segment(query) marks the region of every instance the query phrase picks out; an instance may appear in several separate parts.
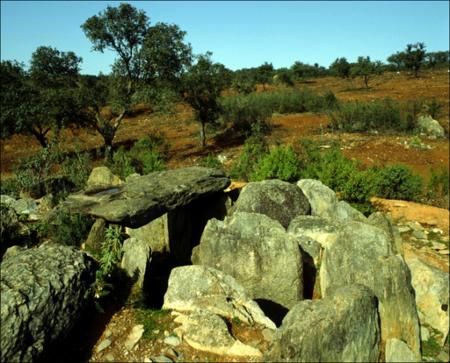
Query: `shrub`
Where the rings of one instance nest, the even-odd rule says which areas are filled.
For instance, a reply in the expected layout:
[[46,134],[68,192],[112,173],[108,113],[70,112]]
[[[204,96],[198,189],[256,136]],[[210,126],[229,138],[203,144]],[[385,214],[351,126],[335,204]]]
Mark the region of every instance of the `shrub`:
[[210,168],[217,169],[221,169],[223,168],[222,164],[217,157],[212,154],[208,154],[207,156],[200,159],[199,164],[200,166]]
[[156,171],[161,171],[166,169],[163,157],[158,150],[160,144],[147,137],[136,142],[131,149],[129,153],[131,157],[137,171],[143,174],[147,174]]
[[426,198],[428,202],[439,207],[444,208],[449,208],[449,170],[445,168],[441,168],[440,170],[431,170],[431,176],[426,188]]
[[414,175],[408,167],[404,165],[392,165],[377,170],[378,174],[378,178],[376,190],[378,196],[389,199],[401,199],[406,200],[419,201],[423,188],[423,179],[418,175]]
[[47,223],[49,224],[42,223],[39,227],[39,231],[40,237],[47,235],[54,241],[61,244],[72,246],[80,246],[86,239],[93,223],[93,221],[91,217],[87,215],[79,213],[72,213],[65,209],[58,209],[52,220]]
[[278,179],[289,182],[294,182],[300,178],[300,162],[296,155],[292,146],[284,147],[280,146],[271,150],[269,154],[264,155],[256,164],[253,171],[250,175],[250,181],[260,181],[268,179]]
[[337,111],[330,113],[331,123],[332,128],[349,132],[381,130],[391,130],[406,131],[406,127],[411,127],[401,121],[401,114],[399,105],[391,99],[385,99],[380,101],[361,102],[359,101],[345,103],[341,104]]
[[92,165],[90,157],[87,152],[83,153],[77,152],[71,157],[66,157],[61,165],[61,171],[64,175],[68,177],[69,181],[73,183],[78,190],[83,189],[87,181],[92,170]]
[[259,136],[250,136],[246,141],[244,145],[244,150],[238,160],[233,165],[230,173],[233,178],[248,181],[250,176],[253,172],[256,165],[263,156],[268,153],[269,149],[267,144],[264,138]]
[[125,150],[123,146],[120,146],[113,154],[111,162],[107,162],[107,166],[110,168],[113,173],[119,176],[123,179],[132,174],[137,172],[135,168],[131,157]]

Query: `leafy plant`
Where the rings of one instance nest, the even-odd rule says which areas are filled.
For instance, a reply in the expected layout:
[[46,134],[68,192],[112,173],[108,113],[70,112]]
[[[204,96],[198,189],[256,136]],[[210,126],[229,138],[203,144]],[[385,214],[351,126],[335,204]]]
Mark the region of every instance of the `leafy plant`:
[[201,158],[199,164],[200,166],[210,168],[217,169],[221,169],[223,168],[222,164],[217,157],[210,153],[205,157]]
[[129,154],[132,159],[132,163],[136,166],[136,169],[144,174],[147,174],[151,172],[165,170],[165,165],[163,156],[159,153],[158,149],[160,145],[148,137],[146,137],[136,142],[130,150]]
[[377,195],[384,198],[391,199],[402,199],[406,200],[419,201],[423,188],[423,179],[418,175],[414,175],[407,166],[399,164],[385,167],[378,170],[378,174],[379,176],[377,186]]
[[131,156],[126,152],[124,147],[121,146],[113,153],[112,160],[113,161],[107,162],[107,166],[110,168],[113,173],[119,176],[123,179],[132,174],[136,172]]
[[83,153],[76,151],[73,156],[65,158],[61,165],[61,171],[75,186],[77,190],[83,189],[87,181],[92,170],[92,165],[90,157],[87,152]]
[[169,314],[169,310],[151,309],[143,307],[140,307],[135,310],[135,317],[138,323],[143,325],[144,329],[143,338],[146,339],[151,340],[155,339],[165,331],[168,327],[168,324],[166,320]]
[[263,156],[269,152],[268,145],[263,137],[256,136],[252,136],[247,139],[244,145],[244,150],[237,161],[233,165],[230,173],[233,178],[248,181],[251,175],[254,171],[256,165]]
[[72,213],[65,209],[60,208],[56,212],[52,219],[40,226],[39,235],[49,235],[55,242],[71,246],[79,246],[86,240],[93,222],[92,218],[87,215],[79,213]]
[[279,179],[284,181],[293,182],[299,179],[301,167],[300,162],[295,153],[293,147],[289,145],[290,146],[284,147],[280,146],[273,149],[267,154],[264,155],[256,164],[253,171],[250,175],[250,181],[260,181],[268,179]]

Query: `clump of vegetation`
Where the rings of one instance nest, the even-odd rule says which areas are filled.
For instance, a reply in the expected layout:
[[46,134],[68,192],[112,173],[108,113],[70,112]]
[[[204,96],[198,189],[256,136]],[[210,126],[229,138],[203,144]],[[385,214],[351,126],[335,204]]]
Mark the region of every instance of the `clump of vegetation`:
[[254,167],[254,171],[250,175],[250,181],[260,181],[268,179],[279,179],[284,181],[293,182],[300,178],[301,167],[300,162],[295,153],[293,147],[290,145],[286,147],[279,146],[274,148],[267,154],[261,157]]
[[84,188],[92,170],[92,163],[89,155],[87,152],[83,153],[76,151],[73,155],[69,157],[65,157],[63,161],[60,166],[61,166],[60,170],[64,176],[67,176],[68,180],[73,184],[76,190],[80,190]]
[[256,165],[264,155],[268,153],[269,149],[266,140],[261,135],[255,135],[257,136],[252,136],[247,139],[244,145],[244,150],[238,160],[234,163],[230,172],[231,176],[236,179],[248,181],[250,179],[250,175],[254,172]]
[[42,222],[35,227],[38,233],[38,237],[49,236],[54,241],[58,243],[70,246],[80,246],[86,239],[92,226],[93,222],[92,218],[87,215],[79,213],[73,213],[60,207],[52,217],[51,221],[46,222]]
[[164,331],[168,328],[168,324],[166,319],[169,315],[169,311],[167,310],[151,309],[143,307],[140,307],[135,310],[135,317],[138,324],[143,324],[144,328],[143,338],[149,340],[153,340],[162,335]]
[[223,165],[222,164],[216,156],[210,153],[206,156],[200,159],[199,164],[200,166],[209,168],[218,169],[223,169]]
[[447,168],[442,168],[438,170],[432,169],[430,178],[426,188],[426,201],[436,206],[449,209],[449,171]]
[[377,183],[377,195],[384,198],[393,199],[402,199],[415,201],[419,201],[423,190],[423,179],[418,175],[414,175],[408,167],[404,165],[393,165],[378,169],[377,172],[379,176]]
[[117,225],[109,225],[105,231],[105,238],[101,247],[100,253],[97,257],[100,267],[96,273],[96,297],[100,298],[110,294],[114,287],[113,281],[118,269],[117,267],[122,257],[122,249],[123,235],[121,227]]

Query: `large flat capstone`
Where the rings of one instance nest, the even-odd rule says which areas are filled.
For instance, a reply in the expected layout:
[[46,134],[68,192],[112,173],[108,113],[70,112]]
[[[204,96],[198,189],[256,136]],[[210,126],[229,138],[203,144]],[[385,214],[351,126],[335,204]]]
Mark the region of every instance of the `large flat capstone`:
[[169,211],[188,204],[197,199],[223,190],[230,184],[230,180],[223,171],[209,168],[197,167],[185,168],[152,173],[142,176],[132,178],[122,185],[106,189],[86,191],[70,195],[64,204],[71,210],[84,213],[103,218],[108,221],[134,228],[140,227]]

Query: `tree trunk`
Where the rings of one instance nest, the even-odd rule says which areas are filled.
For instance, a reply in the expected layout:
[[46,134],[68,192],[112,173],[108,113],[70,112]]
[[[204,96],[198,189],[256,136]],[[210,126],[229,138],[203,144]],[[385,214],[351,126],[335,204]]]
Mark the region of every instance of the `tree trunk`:
[[33,130],[32,133],[33,135],[38,141],[43,148],[45,148],[48,146],[48,142],[46,138],[46,133],[48,132],[40,132],[36,130]]
[[364,81],[366,89],[370,89],[369,88],[368,84],[369,78],[368,76],[364,76]]
[[206,144],[205,127],[205,122],[201,121],[200,135],[201,143],[202,148],[204,148]]

